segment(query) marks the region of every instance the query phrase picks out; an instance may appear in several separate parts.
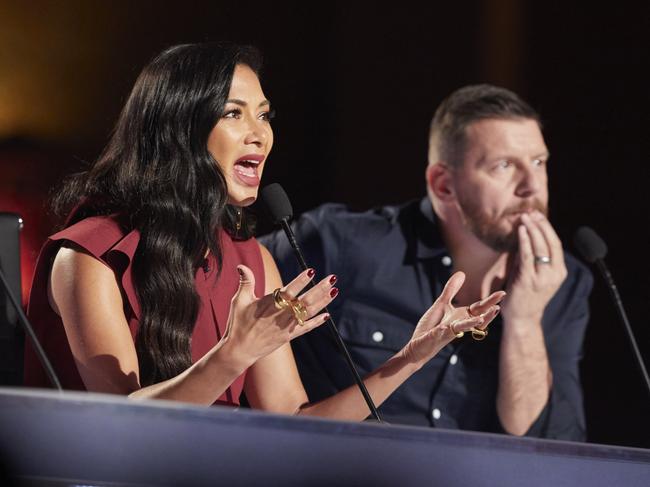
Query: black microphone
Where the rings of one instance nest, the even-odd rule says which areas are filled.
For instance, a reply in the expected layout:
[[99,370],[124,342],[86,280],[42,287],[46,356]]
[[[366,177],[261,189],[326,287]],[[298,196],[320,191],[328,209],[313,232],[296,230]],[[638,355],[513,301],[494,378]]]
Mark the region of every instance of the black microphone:
[[[294,251],[295,256],[300,266],[303,270],[307,270],[308,266],[299,247],[294,234],[288,222],[292,218],[293,214],[292,206],[286,193],[278,183],[273,183],[262,189],[260,196],[261,200],[272,219],[274,224],[281,225]],[[326,307],[325,310],[330,316],[327,323],[334,336],[336,344],[344,357],[351,372],[370,410],[373,417],[380,423],[384,423],[368,391],[357,370],[334,322],[329,312]],[[311,280],[308,285],[310,289],[314,284]]]
[[582,226],[575,232],[574,239],[574,244],[584,258],[590,263],[595,263],[602,260],[606,256],[608,249],[604,241],[598,236],[594,230],[589,227]]
[[63,392],[63,389],[57,376],[51,364],[48,359],[46,354],[37,338],[33,329],[23,311],[21,306],[11,290],[9,284],[0,267],[0,279],[3,288],[13,305],[19,318],[19,320],[25,331],[29,336],[35,351],[51,383],[59,392]]
[[604,241],[589,227],[583,226],[578,229],[574,236],[574,243],[576,247],[585,259],[590,263],[595,263],[606,282],[607,287],[614,301],[618,314],[621,319],[634,354],[638,366],[645,381],[646,386],[650,395],[650,379],[640,352],[620,296],[611,274],[604,261],[608,249]]

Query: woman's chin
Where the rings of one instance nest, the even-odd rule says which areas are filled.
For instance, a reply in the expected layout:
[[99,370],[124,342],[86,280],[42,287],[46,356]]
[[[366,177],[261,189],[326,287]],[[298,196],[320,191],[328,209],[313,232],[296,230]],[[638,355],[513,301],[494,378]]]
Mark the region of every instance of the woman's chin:
[[252,205],[256,201],[257,197],[257,191],[255,191],[254,194],[238,194],[232,195],[234,194],[229,194],[228,200],[228,204],[235,206],[244,207]]

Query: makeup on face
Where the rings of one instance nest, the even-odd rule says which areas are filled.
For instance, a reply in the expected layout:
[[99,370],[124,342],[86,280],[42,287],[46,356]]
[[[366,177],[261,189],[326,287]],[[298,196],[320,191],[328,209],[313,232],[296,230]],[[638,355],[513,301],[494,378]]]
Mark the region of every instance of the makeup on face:
[[273,144],[273,133],[270,123],[272,116],[271,107],[262,90],[258,77],[252,69],[245,65],[239,65],[235,68],[228,98],[224,107],[224,112],[208,137],[208,149],[218,164],[224,175],[228,188],[229,203],[238,206],[246,206],[252,204],[256,199],[265,162]]

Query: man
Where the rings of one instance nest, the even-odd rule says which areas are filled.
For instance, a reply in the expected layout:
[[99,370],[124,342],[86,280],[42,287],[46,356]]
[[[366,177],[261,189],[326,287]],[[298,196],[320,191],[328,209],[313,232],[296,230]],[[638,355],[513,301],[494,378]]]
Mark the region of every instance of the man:
[[[562,250],[562,244],[547,219],[548,192],[546,167],[549,154],[543,138],[538,114],[513,92],[488,85],[467,86],[451,94],[436,111],[430,131],[429,165],[426,170],[428,198],[396,207],[386,207],[365,213],[351,213],[340,205],[327,204],[303,215],[295,224],[295,230],[310,265],[322,273],[337,273],[340,294],[330,310],[361,374],[371,371],[407,342],[420,315],[440,293],[446,278],[459,269],[468,276],[457,298],[459,304],[467,304],[501,288],[507,291],[500,315],[489,328],[489,335],[479,342],[468,335],[453,342],[410,379],[381,407],[384,418],[389,422],[574,440],[585,440],[585,426],[578,366],[586,324],[592,279],[588,269]],[[294,341],[294,350],[309,397],[315,401],[353,383],[328,330],[324,327]],[[262,239],[275,257],[286,279],[297,273],[297,263],[283,235],[277,233]]]

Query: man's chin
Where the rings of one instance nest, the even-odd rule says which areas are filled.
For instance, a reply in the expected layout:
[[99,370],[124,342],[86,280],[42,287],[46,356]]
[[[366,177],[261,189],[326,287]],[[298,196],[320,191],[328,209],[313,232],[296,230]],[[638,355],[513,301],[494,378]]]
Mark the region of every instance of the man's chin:
[[487,246],[497,252],[510,252],[518,250],[518,228],[521,224],[521,212],[512,211],[499,216],[490,218],[474,207],[466,204],[465,209],[466,221],[471,232],[481,241]]
[[514,252],[518,250],[519,243],[516,232],[514,235],[508,235],[500,237],[494,239],[491,248],[498,252]]
[[517,251],[519,243],[517,229],[515,228],[509,231],[493,231],[483,231],[476,235],[484,244],[493,250],[500,253]]

